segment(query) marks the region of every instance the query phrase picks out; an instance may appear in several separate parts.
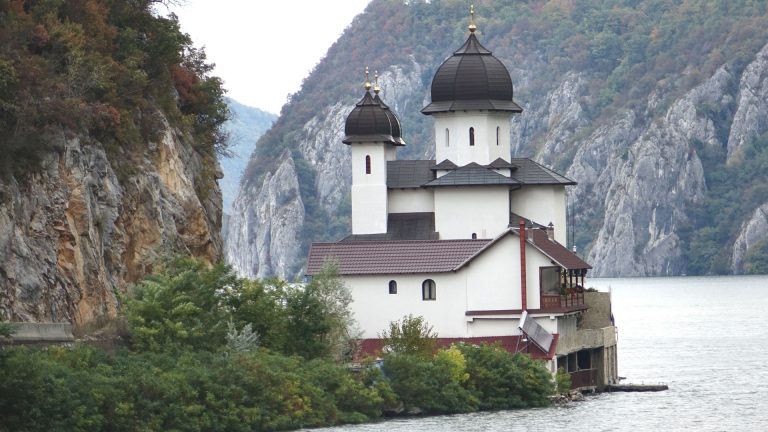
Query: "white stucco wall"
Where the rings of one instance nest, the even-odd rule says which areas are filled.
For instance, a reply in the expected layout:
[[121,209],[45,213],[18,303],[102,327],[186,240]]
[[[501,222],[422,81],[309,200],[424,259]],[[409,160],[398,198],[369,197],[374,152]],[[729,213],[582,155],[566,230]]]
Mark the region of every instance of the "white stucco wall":
[[[522,309],[520,263],[520,252],[519,237],[515,235],[508,235],[478,257],[466,267],[467,277],[467,310],[505,310]],[[551,261],[537,249],[526,243],[526,300],[528,309],[540,309],[540,293],[539,268],[551,266]]]
[[490,337],[495,336],[520,335],[519,327],[519,316],[510,316],[484,317],[478,317],[470,318],[467,330],[467,337]]
[[473,232],[477,234],[477,238],[494,238],[508,227],[509,217],[509,189],[505,186],[475,186],[466,187],[434,188],[435,218],[436,231],[440,233],[440,239],[470,239]]
[[[350,289],[353,297],[352,309],[363,333],[363,338],[377,338],[379,333],[392,321],[397,320],[408,314],[423,317],[441,337],[471,337],[513,335],[518,334],[519,314],[501,313],[495,315],[467,316],[466,311],[505,311],[521,309],[519,238],[515,235],[507,235],[457,272],[433,274],[364,276],[344,276],[344,281]],[[539,284],[539,267],[551,265],[548,259],[531,245],[526,244],[527,282],[527,295],[528,309],[538,309],[540,301]],[[433,279],[436,284],[436,300],[422,300],[422,282],[426,279]],[[557,321],[548,315],[535,315],[536,321],[551,333],[558,333]],[[397,281],[397,294],[389,294],[389,280]]]
[[393,189],[388,191],[388,209],[389,213],[403,213],[426,212],[434,212],[434,202],[433,191],[429,189]]
[[525,186],[511,193],[510,207],[512,212],[532,220],[543,225],[547,225],[552,222],[555,228],[555,240],[566,246],[567,236],[566,201],[565,186],[559,185],[535,185],[533,186]]
[[[355,143],[351,145],[352,175],[351,201],[352,205],[352,234],[364,234],[383,233],[387,232],[387,211],[386,162],[395,158],[395,148],[389,144],[379,143]],[[366,174],[366,155],[371,158],[371,169],[370,174]]]
[[468,274],[467,279],[467,310],[507,310],[520,308],[521,300],[519,262],[520,264],[518,236],[507,235],[469,264],[464,271]]
[[[436,142],[435,147],[436,161],[439,163],[447,158],[461,167],[473,161],[484,166],[500,157],[507,161],[511,158],[510,141],[510,123],[511,115],[502,113],[476,112],[456,112],[456,113],[433,114],[435,121],[435,132]],[[474,127],[475,137],[475,146],[469,146],[469,128]],[[496,133],[497,126],[499,130],[499,142],[497,146]],[[447,143],[445,129],[449,129],[449,139]]]
[[[466,321],[465,317],[466,305],[466,275],[459,273],[441,273],[430,275],[351,276],[345,276],[344,280],[352,292],[353,300],[351,308],[363,333],[363,338],[377,338],[379,333],[386,328],[391,321],[398,320],[406,315],[423,316],[440,337],[466,337]],[[426,279],[433,279],[436,284],[436,300],[422,300],[422,282]],[[389,280],[395,280],[398,285],[397,294],[389,294]]]
[[[508,315],[486,316],[477,316],[468,318],[467,337],[485,337],[496,336],[517,335],[521,334],[519,329],[520,317],[521,314],[506,314]],[[535,321],[546,330],[552,334],[557,333],[558,325],[558,320],[564,318],[546,315],[534,317]]]

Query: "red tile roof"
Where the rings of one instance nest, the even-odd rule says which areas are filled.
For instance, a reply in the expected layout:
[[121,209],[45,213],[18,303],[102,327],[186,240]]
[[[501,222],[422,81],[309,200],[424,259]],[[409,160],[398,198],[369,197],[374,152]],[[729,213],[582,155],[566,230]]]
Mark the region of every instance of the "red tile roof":
[[[462,240],[352,241],[333,243],[313,243],[310,249],[306,274],[311,275],[317,274],[326,260],[334,260],[338,263],[340,275],[406,274],[425,273],[441,273],[457,271],[505,236],[511,234],[518,235],[517,229],[508,229],[494,239]],[[549,239],[545,231],[538,229],[529,229],[527,237],[527,241],[556,263],[567,269],[588,269],[592,267],[562,245]]]
[[312,243],[308,259],[307,275],[317,274],[327,259],[334,259],[338,262],[340,275],[438,273],[449,272],[455,270],[493,241],[491,240],[466,240],[380,241],[344,242],[336,243]]
[[543,253],[562,267],[566,269],[591,269],[592,267],[577,255],[566,248],[558,242],[549,239],[545,231],[541,229],[530,229],[527,236],[529,243],[533,245]]

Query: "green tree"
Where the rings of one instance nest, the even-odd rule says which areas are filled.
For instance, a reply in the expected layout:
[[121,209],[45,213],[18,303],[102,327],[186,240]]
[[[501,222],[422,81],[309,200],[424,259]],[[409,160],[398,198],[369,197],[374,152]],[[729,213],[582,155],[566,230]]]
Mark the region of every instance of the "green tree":
[[125,299],[125,314],[131,329],[131,340],[136,349],[158,351],[180,349],[184,347],[206,350],[217,350],[225,344],[229,313],[223,306],[222,289],[237,290],[241,282],[226,265],[220,264],[207,268],[204,263],[189,259],[178,259],[169,263],[163,272],[152,275],[132,287],[130,296]]
[[438,335],[433,331],[433,327],[426,322],[422,316],[414,316],[410,314],[400,320],[390,322],[389,327],[380,333],[379,336],[383,341],[385,352],[413,355],[429,358],[434,354]]

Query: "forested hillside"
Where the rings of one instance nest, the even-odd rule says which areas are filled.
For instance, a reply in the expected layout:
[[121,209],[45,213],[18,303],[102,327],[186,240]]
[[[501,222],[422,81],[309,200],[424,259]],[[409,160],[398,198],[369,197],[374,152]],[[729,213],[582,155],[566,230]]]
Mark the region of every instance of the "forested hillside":
[[[768,272],[768,193],[765,170],[768,123],[768,12],[763,1],[592,0],[486,1],[476,2],[479,39],[510,69],[517,100],[525,111],[513,120],[513,156],[533,158],[563,172],[580,183],[568,195],[572,223],[569,240],[594,266],[595,275],[646,275]],[[232,212],[240,219],[230,227],[226,256],[243,275],[299,275],[309,241],[337,239],[349,231],[349,152],[341,142],[345,117],[361,94],[363,66],[380,71],[384,99],[400,116],[408,146],[398,152],[399,159],[429,157],[433,143],[432,120],[418,112],[429,99],[429,87],[435,68],[467,38],[468,5],[465,1],[416,1],[374,0],[333,46],[282,111],[276,125],[260,140]]]
[[216,154],[226,150],[227,138],[221,126],[229,118],[220,79],[212,77],[204,53],[192,47],[190,37],[180,32],[176,18],[158,16],[152,7],[160,0],[74,0],[62,1],[0,0],[0,320],[73,322],[82,323],[114,315],[118,304],[117,296],[130,283],[148,274],[162,257],[177,254],[192,255],[210,263],[221,259],[221,195],[215,179],[219,176]]

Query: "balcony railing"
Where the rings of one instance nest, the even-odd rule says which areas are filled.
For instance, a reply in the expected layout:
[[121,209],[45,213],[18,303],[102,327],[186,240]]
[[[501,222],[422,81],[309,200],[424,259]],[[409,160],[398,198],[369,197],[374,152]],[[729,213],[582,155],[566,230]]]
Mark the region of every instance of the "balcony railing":
[[597,387],[597,369],[583,369],[569,374],[571,378],[571,389],[574,389],[588,387]]
[[541,309],[563,309],[577,306],[581,306],[585,304],[584,299],[584,293],[575,292],[571,294],[561,295],[541,295]]

